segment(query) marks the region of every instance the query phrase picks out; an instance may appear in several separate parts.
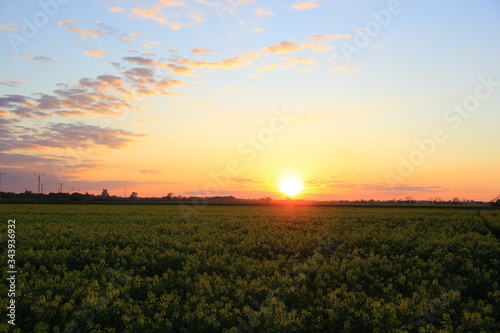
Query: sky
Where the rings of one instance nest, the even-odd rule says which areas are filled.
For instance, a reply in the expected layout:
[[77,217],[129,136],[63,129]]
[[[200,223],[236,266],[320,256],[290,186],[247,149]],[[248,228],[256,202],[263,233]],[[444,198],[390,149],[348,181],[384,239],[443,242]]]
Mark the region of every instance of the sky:
[[500,194],[500,65],[500,2],[495,0],[349,1],[168,0],[140,1],[97,0],[93,1],[57,0],[23,1],[5,0],[0,3],[0,166],[2,192],[37,191],[37,174],[43,174],[44,192],[57,192],[61,182],[64,192],[75,191],[99,194],[105,187],[111,195],[128,196],[134,190],[140,197],[173,195],[232,195],[239,198],[286,197],[279,190],[280,181],[286,177],[301,181],[305,188],[295,198],[316,200],[397,199],[409,196],[419,200],[455,198],[488,201]]

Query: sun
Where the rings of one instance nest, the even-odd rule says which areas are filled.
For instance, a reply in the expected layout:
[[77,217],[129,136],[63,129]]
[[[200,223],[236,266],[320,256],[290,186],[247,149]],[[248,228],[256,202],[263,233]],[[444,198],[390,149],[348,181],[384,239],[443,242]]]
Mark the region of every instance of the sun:
[[299,178],[293,177],[286,177],[282,179],[281,180],[279,186],[279,190],[285,194],[289,196],[294,196],[302,192],[302,191],[304,187],[302,182]]

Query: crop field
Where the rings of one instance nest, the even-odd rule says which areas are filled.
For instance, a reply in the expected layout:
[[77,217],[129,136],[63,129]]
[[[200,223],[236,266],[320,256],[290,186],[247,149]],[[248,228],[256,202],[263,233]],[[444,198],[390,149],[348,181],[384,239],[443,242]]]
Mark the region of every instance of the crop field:
[[7,220],[15,218],[16,312],[16,326],[7,325],[8,282],[1,283],[0,304],[2,311],[1,332],[496,332],[500,330],[499,254],[500,210],[436,208],[391,208],[268,206],[205,206],[188,220],[183,219],[178,206],[144,205],[4,205],[0,206],[3,268],[2,279],[7,280]]

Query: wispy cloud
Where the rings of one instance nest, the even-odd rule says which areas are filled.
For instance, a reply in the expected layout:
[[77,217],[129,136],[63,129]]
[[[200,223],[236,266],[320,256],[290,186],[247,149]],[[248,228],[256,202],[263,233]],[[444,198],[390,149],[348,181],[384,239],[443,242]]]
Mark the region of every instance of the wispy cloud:
[[264,50],[265,52],[274,53],[282,53],[296,51],[301,50],[302,48],[291,41],[283,41],[281,43],[266,47]]
[[191,53],[201,56],[205,56],[209,53],[217,51],[217,50],[208,49],[203,47],[196,47],[191,50]]
[[332,49],[332,47],[324,45],[320,45],[312,43],[305,42],[298,45],[291,41],[284,41],[280,43],[267,47],[262,51],[270,53],[282,53],[298,51],[306,49],[310,49],[314,50],[318,52],[325,52]]
[[[57,59],[52,57],[46,56],[38,56],[32,57],[26,56],[18,59],[21,61],[28,61],[36,63],[46,63],[55,62],[59,60]],[[19,58],[14,58],[17,59]]]
[[57,23],[61,26],[65,26],[72,23],[75,23],[76,21],[72,19],[65,19],[67,20],[60,21]]
[[0,30],[11,31],[16,31],[20,29],[21,28],[18,24],[14,23],[10,23],[12,24],[0,24]]
[[164,13],[163,10],[165,7],[178,6],[184,4],[179,1],[162,0],[157,3],[149,7],[143,8],[133,8],[131,12],[126,17],[133,18],[137,18],[145,20],[151,20],[160,24],[169,26],[173,30],[178,30],[182,28],[181,24],[177,22],[175,23],[171,21],[168,17],[168,13]]
[[91,37],[96,38],[102,35],[103,33],[102,31],[95,29],[78,28],[78,27],[72,25],[77,22],[76,21],[72,19],[66,19],[66,20],[58,22],[59,25],[64,27],[67,30],[77,34],[84,37]]
[[350,72],[358,71],[360,70],[359,68],[346,65],[341,65],[339,66],[338,66],[330,68],[331,71]]
[[161,61],[143,57],[135,56],[137,57],[124,57],[123,60],[140,65],[145,66],[152,68],[161,67],[166,68],[170,70],[176,74],[182,74],[187,75],[192,73],[194,69],[184,66],[180,66],[175,64],[169,63],[165,63]]
[[109,53],[101,49],[97,49],[95,50],[88,50],[84,52],[84,54],[93,57],[98,58],[102,58],[102,56],[107,54]]
[[[97,126],[85,124],[80,122],[72,123],[56,123],[46,122],[43,127],[20,127],[14,128],[11,126],[7,130],[6,135],[0,137],[0,150],[4,152],[14,150],[43,150],[49,148],[59,148],[64,149],[70,147],[79,147],[84,149],[96,146],[101,146],[109,148],[117,149],[122,147],[134,138],[142,137],[143,135],[120,129],[105,128]],[[0,122],[0,126],[5,125]]]
[[1,80],[0,83],[1,85],[5,85],[11,87],[16,87],[21,84],[27,82],[24,80],[10,80],[6,81],[3,82]]
[[272,70],[278,70],[279,68],[279,66],[278,65],[273,63],[273,64],[268,65],[264,66],[260,66],[255,69],[258,72],[264,72]]
[[159,174],[162,172],[158,169],[142,169],[144,170],[140,170],[139,172],[145,174]]
[[218,61],[211,62],[203,61],[195,61],[184,58],[177,58],[176,61],[184,65],[196,67],[222,68],[227,69],[241,67],[250,63],[238,57],[234,57],[232,58],[222,59]]
[[311,2],[301,2],[303,3],[295,4],[292,6],[294,9],[301,10],[305,10],[314,8],[319,7],[319,5],[315,3]]
[[303,64],[310,65],[315,63],[315,61],[309,57],[295,57],[286,56],[282,57],[282,59],[287,61],[290,63],[299,63]]
[[317,33],[312,36],[308,37],[309,40],[315,42],[323,41],[324,40],[328,40],[343,39],[352,38],[352,36],[348,34],[340,35],[342,34],[321,34]]
[[308,180],[304,182],[304,185],[308,187],[330,187],[339,184],[347,182],[336,177],[327,177],[322,179]]
[[110,7],[109,12],[114,13],[123,12],[124,8],[123,10],[123,7],[114,7],[112,8],[111,9]]
[[258,14],[256,15],[263,16],[267,16],[265,15],[273,16],[274,14],[273,12],[267,9],[262,8],[258,8],[260,9],[257,9],[256,13]]

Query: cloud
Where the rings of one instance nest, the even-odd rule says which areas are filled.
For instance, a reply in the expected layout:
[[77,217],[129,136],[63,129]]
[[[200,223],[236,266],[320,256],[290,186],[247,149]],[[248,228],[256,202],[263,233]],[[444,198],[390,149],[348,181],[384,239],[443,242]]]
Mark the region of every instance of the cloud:
[[188,67],[165,63],[148,58],[136,56],[137,57],[124,57],[123,59],[129,62],[144,66],[147,66],[151,68],[161,67],[166,68],[170,70],[176,74],[183,74],[185,75],[190,74],[194,71]]
[[154,66],[156,65],[156,61],[153,60],[153,59],[141,57],[137,56],[138,57],[127,57],[121,58],[124,60],[141,65],[148,66]]
[[224,68],[227,69],[239,67],[250,64],[246,61],[242,60],[238,57],[232,57],[234,58],[223,59],[218,61],[212,62],[199,61],[195,61],[184,58],[177,58],[176,61],[184,65],[196,67]]
[[273,12],[267,9],[261,8],[260,8],[256,10],[257,14],[257,15],[261,16],[270,15],[268,16],[273,16],[274,14]]
[[97,49],[95,50],[88,51],[90,50],[88,50],[83,53],[86,55],[91,56],[97,58],[102,58],[102,56],[107,54],[109,53],[101,49]]
[[114,114],[122,110],[126,110],[131,107],[128,101],[130,92],[123,88],[123,84],[120,78],[109,75],[102,75],[95,79],[83,78],[79,80],[79,84],[74,87],[63,87],[54,91],[54,95],[42,94],[33,94],[39,98],[34,97],[17,95],[7,95],[0,98],[0,107],[8,108],[8,111],[18,116],[28,118],[37,118],[50,116],[49,112],[55,113],[61,115],[83,115],[92,113],[99,114]]
[[[91,114],[118,115],[132,108],[133,102],[138,99],[139,95],[169,94],[170,88],[181,85],[182,81],[171,79],[157,73],[158,67],[150,68],[137,67],[126,69],[118,63],[125,76],[101,75],[94,79],[86,78],[81,78],[75,86],[60,84],[58,89],[54,90],[52,94],[38,93],[31,96],[15,95],[5,95],[0,98],[0,108],[3,114],[8,113],[18,117],[27,118],[46,118],[52,115],[67,116],[83,116]],[[176,65],[169,69],[175,72],[184,72],[183,68]],[[139,109],[139,105],[133,107]]]
[[345,181],[343,180],[338,179],[338,177],[326,177],[328,178],[312,180],[308,180],[304,182],[304,185],[308,187],[329,187],[333,186],[337,184],[345,183]]
[[302,43],[301,46],[304,49],[311,49],[317,52],[321,52],[319,53],[325,52],[334,48],[325,45],[321,45],[310,43]]
[[40,56],[30,57],[26,56],[22,58],[19,60],[24,61],[29,61],[37,63],[44,63],[55,62],[59,60],[57,59],[52,57],[46,56]]
[[159,80],[155,79],[153,70],[149,68],[136,67],[128,70],[124,73],[129,82],[131,82],[135,88],[135,92],[139,94],[145,95],[162,94],[171,94],[167,89],[173,87],[178,86],[184,83],[181,81],[165,78]]
[[340,65],[342,66],[338,66],[330,68],[331,71],[351,72],[355,71],[359,71],[361,69],[354,67],[353,67],[346,65]]
[[35,102],[30,98],[25,96],[19,95],[5,95],[4,97],[0,97],[0,107],[5,109],[10,113],[19,117],[26,118],[42,118],[50,116],[43,111],[37,110]]
[[71,24],[76,22],[77,21],[70,19],[69,19],[62,21],[58,22],[59,25],[65,27],[65,29],[72,32],[80,35],[86,37],[91,37],[96,38],[102,35],[103,33],[102,31],[94,29],[90,29],[80,28],[73,26],[68,26]]
[[114,7],[110,9],[109,12],[113,13],[122,12],[123,12],[124,9],[121,7]]
[[164,7],[176,6],[182,4],[182,2],[174,1],[160,1],[158,4],[150,6],[149,8],[133,8],[131,12],[126,17],[133,18],[137,18],[145,20],[151,20],[156,22],[160,24],[169,26],[173,30],[178,30],[182,28],[181,24],[172,22],[167,18],[167,14],[162,12]]
[[246,60],[255,60],[261,57],[262,57],[262,53],[258,52],[247,52],[249,53],[244,53],[242,54],[242,58]]
[[191,53],[196,54],[201,56],[205,56],[208,53],[213,52],[216,50],[212,50],[202,47],[196,47],[191,50]]
[[321,34],[317,33],[312,36],[308,37],[309,40],[314,42],[318,42],[324,40],[330,40],[341,39],[352,38],[352,36],[350,35],[330,34]]
[[274,53],[283,53],[288,52],[301,50],[302,49],[300,46],[296,45],[291,41],[284,41],[282,42],[265,48],[264,50],[265,52]]
[[122,33],[122,34],[119,35],[119,39],[123,41],[130,42],[134,42],[135,40],[134,38]]
[[4,136],[0,137],[0,151],[7,151],[20,149],[29,150],[40,150],[48,148],[75,148],[86,149],[91,147],[100,146],[115,149],[121,148],[128,143],[134,138],[143,137],[143,135],[124,130],[108,128],[85,124],[81,122],[71,123],[55,123],[47,122],[43,126],[23,127],[21,131],[17,125],[17,131],[12,131],[12,125],[8,132],[8,140]]
[[24,80],[17,80],[19,81],[13,80],[7,80],[9,81],[0,82],[1,85],[5,85],[11,87],[16,87],[21,84],[27,82]]
[[73,147],[77,146],[82,147],[90,147],[95,145],[99,145],[114,149],[123,147],[127,143],[131,141],[131,138],[143,137],[144,135],[135,133],[128,131],[119,129],[105,128],[86,124],[79,122],[74,123],[58,123],[50,124],[38,135],[39,139],[34,141],[34,143],[44,147]]
[[278,70],[279,68],[277,64],[269,64],[271,65],[257,67],[256,70],[256,71],[261,72],[265,72],[271,70]]
[[155,48],[160,45],[160,42],[157,42],[151,41],[149,42],[145,42],[143,45],[144,48],[150,49]]
[[281,43],[266,47],[263,51],[269,53],[284,53],[303,50],[306,49],[312,49],[318,52],[324,52],[332,49],[332,47],[323,45],[319,45],[311,43],[301,43],[299,46],[292,41],[283,41]]
[[162,172],[158,169],[143,169],[145,170],[141,170],[138,172],[145,174],[159,174]]
[[16,31],[20,29],[20,27],[19,25],[15,23],[10,23],[12,24],[0,24],[0,30],[11,31]]
[[91,37],[96,38],[102,35],[103,34],[101,31],[94,29],[88,29],[73,27],[66,27],[67,30],[75,33],[85,37]]
[[27,167],[31,168],[37,165],[45,164],[55,162],[61,161],[64,159],[56,156],[38,155],[34,155],[20,154],[0,152],[0,166],[6,166],[10,167],[15,166],[16,168],[23,167]]
[[292,7],[295,9],[301,10],[305,10],[315,8],[319,6],[318,4],[311,2],[301,2],[303,3],[295,4]]
[[309,57],[295,57],[285,56],[281,58],[287,61],[290,63],[300,63],[308,65],[314,64],[316,62]]
[[71,23],[75,23],[76,21],[72,19],[66,19],[66,20],[58,22],[59,25],[61,26],[65,26]]

